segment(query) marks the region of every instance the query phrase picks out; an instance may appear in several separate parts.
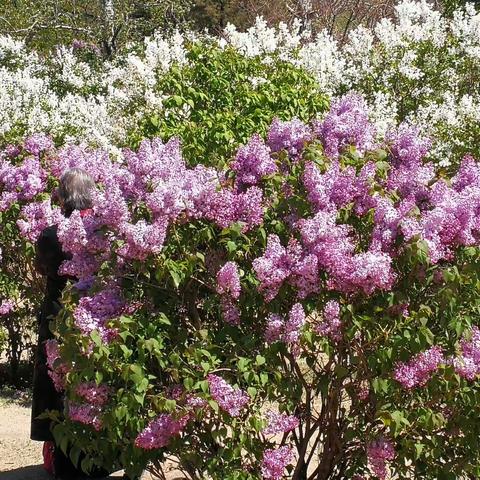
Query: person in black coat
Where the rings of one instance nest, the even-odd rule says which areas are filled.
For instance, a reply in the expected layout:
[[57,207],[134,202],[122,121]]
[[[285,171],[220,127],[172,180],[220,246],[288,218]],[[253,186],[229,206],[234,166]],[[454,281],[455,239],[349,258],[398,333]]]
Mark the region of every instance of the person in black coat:
[[[40,274],[46,277],[46,287],[45,296],[38,315],[38,341],[35,358],[33,384],[31,429],[30,436],[32,440],[47,442],[46,446],[53,449],[53,472],[57,478],[72,479],[81,473],[54,443],[50,419],[39,419],[38,416],[48,410],[56,410],[63,413],[63,394],[56,391],[53,382],[48,373],[47,358],[44,342],[55,337],[50,329],[50,323],[61,310],[60,299],[67,282],[67,277],[59,275],[58,271],[63,261],[68,259],[69,255],[64,252],[57,236],[57,225],[52,225],[43,230],[35,245],[36,251],[35,267]],[[58,198],[64,214],[67,218],[74,210],[80,210],[81,214],[88,213],[92,206],[91,194],[95,186],[93,179],[87,172],[77,168],[73,168],[66,171],[61,177],[58,192]]]

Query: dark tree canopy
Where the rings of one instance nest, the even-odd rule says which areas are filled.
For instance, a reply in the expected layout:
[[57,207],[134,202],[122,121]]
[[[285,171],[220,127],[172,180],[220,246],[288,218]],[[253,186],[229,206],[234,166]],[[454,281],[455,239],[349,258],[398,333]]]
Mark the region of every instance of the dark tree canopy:
[[[242,29],[252,25],[258,15],[264,17],[269,24],[277,24],[282,21],[290,25],[296,19],[301,19],[304,28],[309,28],[315,32],[325,28],[343,42],[349,30],[361,24],[372,26],[380,19],[391,15],[398,0],[112,0],[4,0],[0,4],[0,34],[8,34],[26,41],[27,45],[46,51],[58,44],[68,44],[77,39],[91,44],[99,48],[105,57],[110,57],[121,47],[131,41],[141,40],[157,30],[167,33],[177,30],[191,29],[219,34],[229,22]],[[433,0],[437,7],[445,10],[448,15],[456,8],[466,3],[466,0]],[[475,5],[480,5],[480,0],[474,0]]]

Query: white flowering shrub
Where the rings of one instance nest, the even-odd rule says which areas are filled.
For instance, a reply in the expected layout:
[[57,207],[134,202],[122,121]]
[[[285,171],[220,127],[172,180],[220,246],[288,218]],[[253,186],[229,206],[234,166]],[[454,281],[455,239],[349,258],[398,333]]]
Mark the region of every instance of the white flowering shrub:
[[341,47],[325,31],[314,38],[299,38],[294,27],[289,36],[283,26],[277,29],[269,28],[260,20],[248,32],[239,33],[232,25],[226,30],[227,41],[249,55],[277,54],[314,74],[322,90],[336,97],[352,90],[362,94],[369,104],[372,117],[380,133],[385,133],[389,127],[403,121],[419,126],[424,134],[432,136],[435,142],[433,150],[437,162],[447,167],[453,159],[466,152],[480,154],[480,15],[472,4],[454,11],[450,18],[444,17],[425,0],[406,0],[397,4],[395,18],[381,20],[372,30],[361,26],[350,32],[346,44]]

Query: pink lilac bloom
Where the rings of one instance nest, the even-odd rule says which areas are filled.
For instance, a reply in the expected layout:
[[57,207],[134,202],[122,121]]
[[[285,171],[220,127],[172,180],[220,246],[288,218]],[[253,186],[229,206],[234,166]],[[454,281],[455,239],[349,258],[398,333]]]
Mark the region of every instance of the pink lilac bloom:
[[86,252],[79,253],[74,253],[71,260],[64,261],[60,267],[58,273],[61,275],[77,278],[82,282],[89,282],[99,269],[101,261],[93,255]]
[[229,261],[221,268],[217,274],[217,293],[224,295],[228,295],[234,299],[238,299],[240,295],[241,290],[238,266],[235,262]]
[[376,172],[376,165],[374,162],[368,161],[362,167],[355,181],[355,187],[356,193],[354,201],[355,203],[355,213],[360,216],[364,215],[371,209],[376,207],[377,203],[377,198],[371,193],[372,187]]
[[282,340],[284,329],[285,323],[284,319],[280,315],[271,313],[267,319],[267,324],[265,332],[265,341],[269,344],[278,341]]
[[294,459],[293,450],[288,446],[283,446],[277,449],[268,449],[264,452],[261,469],[262,478],[266,480],[281,480],[284,475],[285,468],[292,463]]
[[476,379],[480,372],[480,330],[476,325],[472,328],[470,340],[464,337],[460,343],[461,349],[461,354],[451,360],[457,373],[464,378],[471,381]]
[[233,417],[239,416],[243,408],[249,403],[250,399],[247,393],[239,389],[235,389],[219,376],[210,373],[207,378],[209,383],[211,396],[217,402],[221,409],[225,411]]
[[104,192],[95,191],[93,194],[93,211],[95,215],[100,223],[113,229],[120,228],[126,222],[130,221],[130,214],[126,200],[118,185],[109,183],[106,187]]
[[238,149],[235,159],[231,165],[231,169],[236,172],[236,177],[235,184],[237,188],[241,190],[248,186],[256,185],[261,181],[263,177],[276,173],[278,169],[274,159],[270,155],[270,148],[264,142],[259,135],[255,134],[251,138],[247,144]]
[[74,39],[71,45],[73,50],[82,49],[83,49],[87,48],[88,44],[88,43],[80,39]]
[[420,230],[416,220],[408,218],[416,207],[415,200],[411,198],[403,200],[396,206],[390,198],[386,197],[379,197],[376,204],[374,216],[374,228],[372,234],[371,249],[377,251],[381,251],[392,254],[396,254],[395,244],[402,234],[409,239],[418,234]]
[[431,142],[429,139],[421,137],[418,128],[407,124],[401,124],[397,129],[388,131],[384,139],[389,145],[393,160],[393,164],[396,168],[400,165],[413,165],[420,164],[428,153],[431,147]]
[[8,315],[10,313],[15,309],[15,305],[13,301],[11,300],[2,300],[1,304],[0,305],[0,316],[4,315]]
[[285,122],[276,117],[273,120],[268,133],[268,144],[273,153],[282,150],[287,150],[290,156],[295,158],[301,153],[306,143],[312,140],[313,136],[311,129],[297,118]]
[[412,197],[419,201],[425,200],[428,192],[428,185],[434,177],[435,171],[432,163],[423,164],[423,160],[430,150],[431,144],[431,140],[421,137],[417,128],[403,123],[398,129],[387,132],[386,137],[386,142],[390,144],[392,167],[389,172],[387,182],[387,189],[391,191],[396,190],[402,198]]
[[237,304],[231,298],[227,296],[223,296],[221,299],[221,306],[223,318],[226,323],[233,326],[237,326],[240,325],[241,318],[240,317],[240,311]]
[[268,423],[266,427],[262,430],[262,434],[267,436],[274,435],[282,433],[287,433],[297,428],[299,424],[299,419],[293,415],[289,415],[270,410],[266,412],[266,415]]
[[301,304],[297,302],[292,308],[286,321],[281,315],[271,313],[268,317],[264,336],[267,343],[272,343],[278,341],[282,341],[291,347],[295,356],[298,352],[298,349],[301,330],[305,323],[306,318],[304,310]]
[[14,145],[10,144],[5,147],[4,152],[5,155],[10,158],[16,158],[22,151],[22,147],[19,145]]
[[337,159],[344,149],[351,145],[355,146],[360,153],[373,148],[374,144],[375,130],[374,126],[369,122],[367,105],[364,100],[360,95],[354,93],[350,93],[333,102],[329,112],[322,122],[318,122],[315,126],[315,134],[319,137],[323,144],[326,156],[332,159]]
[[102,418],[102,413],[101,409],[97,406],[89,404],[83,404],[69,403],[68,408],[68,416],[70,420],[78,422],[83,424],[92,426],[96,431],[100,431],[103,425]]
[[108,321],[117,317],[122,314],[126,305],[122,297],[118,288],[112,287],[101,291],[91,296],[82,297],[74,311],[73,315],[76,327],[85,335],[89,335],[93,330],[97,330],[100,334],[102,340],[108,343],[116,336],[115,330],[105,325]]
[[319,264],[316,256],[312,254],[308,254],[306,255],[302,254],[291,267],[291,273],[288,282],[296,288],[297,292],[298,298],[303,299],[307,298],[310,294],[318,293],[320,289]]
[[339,264],[333,266],[330,270],[330,277],[328,281],[329,288],[345,293],[353,293],[363,292],[366,296],[370,295],[377,290],[383,290],[387,291],[391,289],[396,279],[396,275],[392,268],[392,258],[387,254],[379,252],[370,252],[360,253],[355,255],[350,258],[346,258]]
[[157,254],[161,251],[166,237],[168,225],[167,220],[159,218],[152,225],[143,220],[139,220],[136,224],[128,223],[121,224],[121,234],[126,242],[117,252],[119,256],[130,259],[145,260],[148,256]]
[[3,191],[0,196],[0,211],[7,210],[14,203],[19,200],[30,200],[43,191],[46,187],[47,173],[40,164],[39,160],[33,157],[28,157],[18,166],[13,166],[8,162],[0,159],[0,186]]
[[243,193],[237,193],[234,199],[234,217],[230,225],[236,222],[241,222],[245,224],[241,232],[245,233],[263,223],[264,210],[263,201],[263,191],[259,188],[254,186],[249,188]]
[[141,142],[140,146],[136,152],[125,150],[124,155],[128,170],[135,181],[134,190],[144,194],[149,190],[146,186],[155,186],[165,182],[182,183],[185,179],[186,166],[182,157],[180,140],[174,137],[164,144],[160,138],[155,138],[151,140],[146,139]]
[[48,227],[57,224],[64,218],[59,208],[54,206],[52,207],[51,201],[49,199],[42,202],[33,202],[26,205],[22,208],[21,213],[22,218],[17,221],[17,225],[23,237],[34,243],[38,238],[43,230]]
[[83,252],[87,246],[90,235],[93,232],[87,231],[86,223],[80,212],[78,210],[73,212],[69,217],[64,217],[58,222],[57,235],[59,240],[62,245],[63,250],[72,253],[83,253]]
[[98,385],[94,381],[81,383],[77,386],[75,390],[76,394],[80,396],[90,404],[97,406],[102,406],[106,404],[111,393],[111,388],[106,385]]
[[189,417],[188,415],[181,417],[178,420],[169,414],[160,414],[157,418],[151,421],[145,429],[141,432],[139,434],[135,440],[135,446],[144,450],[148,450],[159,449],[167,446],[173,437],[178,436],[183,430],[187,424]]
[[181,398],[185,391],[184,387],[180,384],[176,384],[167,388],[165,394],[166,397],[172,399],[177,400],[181,399]]
[[185,188],[188,192],[189,201],[187,207],[187,212],[190,217],[197,218],[206,217],[211,207],[212,199],[221,188],[223,183],[226,181],[225,172],[220,172],[210,167],[206,167],[202,165],[198,165],[193,169],[186,171]]
[[320,288],[319,268],[319,264],[316,256],[304,251],[300,243],[294,239],[290,240],[286,248],[281,245],[279,237],[273,234],[267,238],[267,247],[263,256],[258,258],[253,261],[253,267],[260,282],[259,289],[267,302],[271,301],[277,294],[284,282],[287,282],[297,290],[297,294],[300,299],[304,299],[310,294],[318,292]]
[[52,174],[58,178],[67,170],[71,168],[80,168],[90,174],[96,183],[106,183],[115,179],[120,183],[126,181],[133,181],[126,170],[113,162],[110,158],[108,152],[100,149],[92,149],[85,145],[66,145],[57,151],[55,156],[49,160],[50,169]]
[[57,341],[53,339],[45,341],[46,362],[48,369],[48,374],[52,380],[56,391],[60,392],[65,389],[65,376],[69,369],[67,365],[63,363],[59,363],[60,355],[59,346]]
[[324,174],[318,168],[313,162],[307,162],[302,179],[307,192],[307,197],[315,212],[322,210],[327,211],[336,211],[337,208],[352,202],[356,194],[354,183],[355,179],[355,171],[351,167],[342,171],[336,162],[331,165]]
[[307,192],[307,197],[315,212],[322,211],[335,211],[353,202],[355,206],[355,210],[357,214],[361,215],[365,214],[368,210],[376,205],[376,199],[370,194],[371,183],[376,171],[376,165],[372,162],[367,162],[362,168],[357,176],[354,167],[341,168],[338,162],[333,162],[323,174],[313,162],[307,162],[302,179]]
[[366,401],[368,398],[370,394],[370,386],[368,382],[369,381],[365,381],[361,382],[357,389],[357,395],[358,399],[362,401]]
[[344,258],[349,259],[355,250],[355,246],[350,238],[351,228],[345,225],[336,225],[336,212],[329,212],[319,211],[315,216],[309,219],[303,219],[296,223],[303,243],[309,252],[318,258],[319,266],[327,270],[342,262]]
[[419,203],[422,201],[427,199],[428,193],[428,186],[435,176],[435,169],[433,163],[422,165],[423,164],[403,165],[396,168],[392,168],[389,173],[387,181],[387,189],[390,191],[395,191],[399,194],[401,198],[413,198]]
[[389,474],[388,467],[389,462],[393,461],[396,455],[394,447],[391,441],[382,437],[369,443],[367,447],[367,458],[370,469],[373,474],[381,480],[385,480]]
[[471,155],[466,155],[462,160],[459,169],[457,173],[452,179],[451,184],[454,189],[459,192],[470,186],[480,186],[480,166]]
[[434,372],[438,369],[439,365],[444,364],[446,361],[441,347],[435,346],[428,350],[416,355],[408,362],[399,362],[396,367],[393,376],[393,378],[401,384],[405,389],[412,389],[416,387],[425,385],[431,377]]
[[25,139],[24,144],[24,149],[31,154],[37,156],[41,153],[48,150],[53,149],[54,145],[52,138],[42,133],[35,133]]
[[242,230],[244,233],[262,223],[264,211],[263,202],[263,194],[262,190],[254,186],[249,188],[244,192],[238,192],[225,188],[218,190],[214,189],[205,194],[202,198],[203,204],[196,202],[199,210],[195,216],[198,218],[205,218],[214,222],[222,228],[226,228],[230,227],[237,222],[242,222],[245,224]]
[[274,234],[270,234],[267,239],[267,246],[263,256],[258,258],[253,261],[253,267],[257,277],[260,282],[259,290],[264,296],[266,301],[269,302],[276,296],[283,283],[290,274],[290,261],[287,254],[286,248],[281,245],[280,238]]
[[101,51],[98,46],[95,45],[91,43],[86,42],[80,39],[74,39],[72,42],[71,46],[74,51],[76,50],[80,51],[85,50],[93,52],[95,55],[99,56],[101,55]]
[[342,337],[342,322],[340,318],[340,306],[338,302],[334,300],[329,300],[326,304],[323,310],[323,320],[316,328],[317,333],[323,336],[325,336],[336,342],[340,341]]
[[298,343],[300,336],[300,329],[304,326],[305,322],[305,313],[303,308],[300,303],[295,303],[292,308],[285,325],[283,340],[286,343],[294,344]]
[[[137,152],[127,150],[124,154],[129,174],[133,180],[128,184],[124,183],[122,189],[127,196],[133,198],[137,201],[143,201],[153,214],[154,219],[163,218],[171,221],[176,219],[182,212],[194,210],[194,203],[203,189],[212,188],[210,181],[205,185],[200,185],[208,170],[200,169],[188,170],[182,155],[180,140],[172,137],[165,145],[160,139],[156,138],[152,140],[143,140]],[[199,174],[201,179],[194,178]],[[199,212],[194,212],[197,217]]]
[[186,400],[186,405],[194,409],[198,409],[207,407],[208,406],[208,402],[206,400],[194,395],[187,395]]
[[112,234],[108,235],[104,234],[103,226],[99,218],[92,214],[84,214],[78,211],[74,211],[69,217],[61,220],[58,224],[57,235],[64,251],[71,254],[71,259],[63,262],[59,270],[59,274],[75,277],[80,281],[87,280],[96,273],[101,263],[109,257],[113,248],[111,244],[114,238]]
[[459,192],[447,185],[444,181],[440,180],[432,186],[429,195],[431,210],[423,211],[419,220],[417,228],[420,233],[420,237],[428,244],[430,261],[436,263],[442,259],[451,259],[456,246],[472,246],[478,244],[480,237],[480,187],[472,185],[465,188]]

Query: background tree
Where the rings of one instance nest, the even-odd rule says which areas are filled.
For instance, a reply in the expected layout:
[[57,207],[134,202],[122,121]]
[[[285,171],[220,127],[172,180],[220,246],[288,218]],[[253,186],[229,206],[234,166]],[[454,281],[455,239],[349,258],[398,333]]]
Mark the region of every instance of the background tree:
[[109,57],[121,46],[127,42],[142,39],[157,30],[168,32],[186,25],[186,14],[192,6],[192,0],[169,0],[163,1],[143,0],[47,0],[40,2],[33,0],[7,0],[0,4],[0,33],[11,35],[16,38],[24,39],[28,45],[44,51],[58,44],[69,44],[75,39],[90,43],[100,48],[105,57]]

